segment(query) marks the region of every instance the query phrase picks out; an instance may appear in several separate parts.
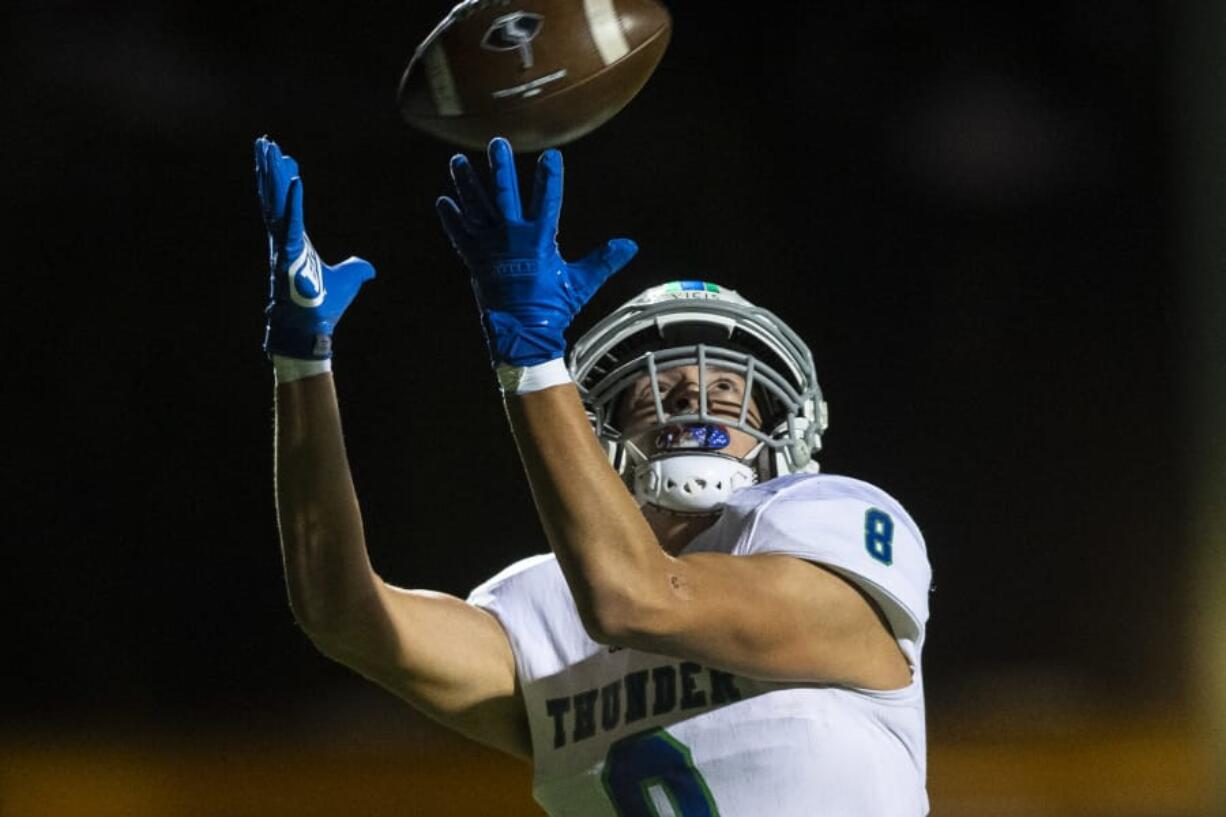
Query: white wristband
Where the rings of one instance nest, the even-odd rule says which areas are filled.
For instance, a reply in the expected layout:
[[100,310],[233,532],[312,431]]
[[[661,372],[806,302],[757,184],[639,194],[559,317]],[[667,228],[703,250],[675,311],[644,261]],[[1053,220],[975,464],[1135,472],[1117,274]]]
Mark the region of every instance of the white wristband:
[[277,384],[286,383],[332,371],[331,359],[315,360],[308,360],[292,358],[274,354],[272,358]]
[[502,392],[521,395],[572,382],[570,374],[562,358],[557,358],[544,363],[523,367],[501,364],[495,369]]

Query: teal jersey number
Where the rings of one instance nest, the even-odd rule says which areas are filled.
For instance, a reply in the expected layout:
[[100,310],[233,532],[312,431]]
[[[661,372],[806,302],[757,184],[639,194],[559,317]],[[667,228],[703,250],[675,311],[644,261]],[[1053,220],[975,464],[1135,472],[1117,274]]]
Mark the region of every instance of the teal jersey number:
[[888,566],[892,564],[892,544],[894,525],[892,518],[884,512],[876,508],[870,508],[865,514],[865,543],[868,553],[876,560]]
[[610,746],[602,776],[604,787],[620,817],[718,817],[719,813],[705,780],[693,764],[689,749],[660,727],[622,738]]

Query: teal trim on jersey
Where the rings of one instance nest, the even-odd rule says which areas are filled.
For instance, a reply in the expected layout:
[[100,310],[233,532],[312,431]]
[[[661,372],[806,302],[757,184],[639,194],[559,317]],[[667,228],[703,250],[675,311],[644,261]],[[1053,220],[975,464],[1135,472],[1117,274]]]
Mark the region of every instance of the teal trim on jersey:
[[603,786],[619,817],[667,817],[656,810],[649,790],[658,785],[671,804],[675,817],[719,817],[719,812],[706,781],[694,765],[690,749],[662,728],[657,727],[622,738],[610,746],[601,778]]
[[892,564],[892,543],[894,526],[893,519],[885,512],[872,506],[865,513],[865,543],[866,549],[872,558],[888,566]]

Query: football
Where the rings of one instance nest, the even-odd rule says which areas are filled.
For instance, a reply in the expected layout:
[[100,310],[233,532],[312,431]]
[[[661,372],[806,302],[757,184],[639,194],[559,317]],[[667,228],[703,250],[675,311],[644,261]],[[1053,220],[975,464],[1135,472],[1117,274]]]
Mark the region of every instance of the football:
[[535,151],[571,142],[605,123],[631,101],[653,73],[665,51],[671,35],[671,17],[658,0],[468,0],[454,7],[417,48],[401,79],[397,98],[401,114],[409,124],[454,145],[482,150],[493,136],[505,136],[516,150]]

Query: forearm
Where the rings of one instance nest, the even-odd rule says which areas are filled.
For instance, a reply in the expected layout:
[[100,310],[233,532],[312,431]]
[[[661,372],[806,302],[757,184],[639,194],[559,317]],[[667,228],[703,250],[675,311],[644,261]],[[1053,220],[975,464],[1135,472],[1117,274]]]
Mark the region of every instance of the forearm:
[[360,511],[343,442],[338,404],[332,374],[323,374],[277,385],[276,392],[276,445],[275,476],[278,518],[289,599],[296,618],[311,637],[320,640],[340,635],[357,626],[378,604],[380,579],[374,574],[367,554]]
[[629,492],[609,464],[591,428],[574,385],[565,385],[505,398],[508,415],[543,527],[589,630],[607,633],[630,616],[631,605],[638,607],[652,595],[653,577],[664,582],[669,560]]
[[507,636],[493,615],[445,594],[388,587],[373,571],[366,550],[361,516],[345,452],[335,389],[331,373],[280,384],[276,390],[276,495],[287,584],[294,615],[321,652],[385,687],[441,723],[479,741],[521,757],[532,756],[524,707],[517,691],[514,658]]

